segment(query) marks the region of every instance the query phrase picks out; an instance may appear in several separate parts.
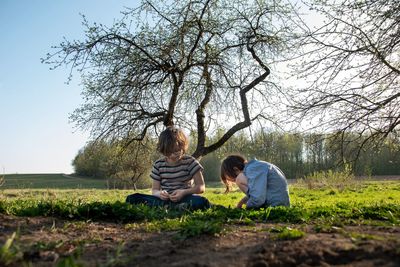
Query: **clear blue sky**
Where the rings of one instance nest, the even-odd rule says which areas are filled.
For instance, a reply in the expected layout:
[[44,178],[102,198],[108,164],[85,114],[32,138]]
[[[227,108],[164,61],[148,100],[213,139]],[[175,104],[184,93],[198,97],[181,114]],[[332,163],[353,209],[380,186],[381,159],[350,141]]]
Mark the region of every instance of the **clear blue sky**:
[[79,77],[75,75],[71,84],[66,84],[68,74],[68,70],[64,67],[51,71],[47,65],[41,63],[40,59],[51,51],[51,45],[58,45],[65,36],[68,40],[84,38],[81,14],[85,15],[90,22],[98,22],[108,25],[112,24],[113,20],[120,17],[120,11],[127,7],[133,7],[138,5],[138,1],[111,0],[0,0],[0,153],[0,173],[72,173],[73,169],[71,163],[79,149],[83,148],[89,138],[89,134],[76,130],[68,119],[70,113],[82,103],[80,95],[81,89]]

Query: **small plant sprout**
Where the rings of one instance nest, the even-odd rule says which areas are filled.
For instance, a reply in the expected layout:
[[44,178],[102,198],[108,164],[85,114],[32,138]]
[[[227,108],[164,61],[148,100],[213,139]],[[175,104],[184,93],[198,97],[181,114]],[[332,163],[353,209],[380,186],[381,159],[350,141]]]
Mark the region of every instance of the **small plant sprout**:
[[3,266],[3,263],[6,266],[18,260],[22,257],[22,253],[15,244],[14,242],[17,236],[17,232],[13,232],[13,233],[0,248],[0,265]]

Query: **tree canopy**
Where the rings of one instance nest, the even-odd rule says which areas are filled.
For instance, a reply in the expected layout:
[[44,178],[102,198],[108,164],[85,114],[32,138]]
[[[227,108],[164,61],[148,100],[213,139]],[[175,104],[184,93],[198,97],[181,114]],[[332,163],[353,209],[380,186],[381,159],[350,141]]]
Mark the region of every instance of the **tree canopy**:
[[[298,82],[297,89],[292,93],[295,97],[294,114],[296,119],[314,120],[318,128],[324,131],[336,132],[343,142],[346,132],[357,133],[362,140],[361,147],[365,144],[374,141],[383,141],[389,134],[398,135],[400,120],[400,8],[400,1],[396,0],[325,1],[311,0],[308,7],[326,20],[315,28],[303,26],[305,34],[300,41],[301,46],[298,64],[294,65],[293,73]],[[306,86],[301,86],[300,79],[304,82]]]
[[[293,7],[282,0],[273,1],[209,0],[188,0],[152,1],[142,1],[138,8],[122,11],[123,16],[110,27],[95,23],[91,24],[84,18],[86,40],[65,40],[42,60],[56,67],[64,64],[71,67],[71,74],[75,69],[82,74],[85,103],[72,114],[71,119],[79,126],[90,130],[95,137],[102,139],[122,139],[128,137],[130,141],[141,140],[149,133],[155,133],[162,127],[174,124],[197,132],[197,145],[193,156],[198,157],[208,154],[223,145],[234,133],[251,125],[253,121],[259,118],[273,120],[273,112],[281,99],[276,96],[278,89],[269,78],[274,61],[285,52],[295,30]],[[208,129],[228,124],[229,126],[221,138],[210,144],[205,143]]]

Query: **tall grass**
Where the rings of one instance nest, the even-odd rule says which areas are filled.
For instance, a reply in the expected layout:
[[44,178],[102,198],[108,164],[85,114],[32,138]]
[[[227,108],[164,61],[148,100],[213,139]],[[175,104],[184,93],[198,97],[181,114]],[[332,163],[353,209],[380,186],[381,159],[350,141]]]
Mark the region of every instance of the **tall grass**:
[[0,247],[0,265],[2,266],[6,266],[15,261],[22,258],[22,253],[18,246],[14,242],[17,237],[17,233],[15,231],[10,237],[6,239],[5,243],[1,246]]
[[357,187],[360,183],[355,177],[352,170],[349,166],[345,166],[345,170],[337,171],[331,170],[314,172],[298,180],[297,183],[300,185],[305,186],[309,189],[323,188],[327,188],[336,189],[342,191],[347,188],[353,188]]

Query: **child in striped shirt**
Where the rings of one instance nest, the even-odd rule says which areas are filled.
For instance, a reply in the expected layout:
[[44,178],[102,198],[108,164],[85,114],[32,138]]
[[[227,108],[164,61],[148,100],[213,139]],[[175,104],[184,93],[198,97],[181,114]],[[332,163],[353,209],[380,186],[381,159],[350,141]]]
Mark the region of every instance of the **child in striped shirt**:
[[152,179],[152,195],[137,193],[128,196],[126,202],[133,204],[143,204],[151,206],[167,206],[173,208],[196,210],[210,208],[209,200],[197,194],[202,194],[205,190],[205,185],[202,173],[203,168],[199,162],[193,157],[185,154],[189,144],[188,139],[181,129],[174,127],[168,127],[160,134],[157,149],[163,156],[154,162],[150,176]]

